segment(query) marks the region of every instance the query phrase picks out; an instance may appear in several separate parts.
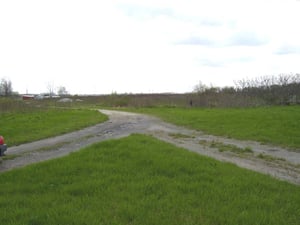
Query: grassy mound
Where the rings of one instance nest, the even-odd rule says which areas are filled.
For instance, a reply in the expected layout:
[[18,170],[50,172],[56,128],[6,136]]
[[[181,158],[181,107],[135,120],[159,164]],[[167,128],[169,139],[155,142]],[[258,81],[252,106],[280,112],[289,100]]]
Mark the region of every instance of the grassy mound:
[[285,182],[279,181],[268,176],[237,167],[231,164],[221,162],[189,152],[145,135],[132,135],[124,139],[106,141],[89,147],[65,157],[33,165],[20,169],[0,174],[1,191],[0,200],[0,212],[1,224],[11,225],[20,224],[141,224],[179,225],[188,224],[220,224],[224,225],[241,224],[270,224],[274,225],[291,224],[298,224],[300,216],[300,187]]

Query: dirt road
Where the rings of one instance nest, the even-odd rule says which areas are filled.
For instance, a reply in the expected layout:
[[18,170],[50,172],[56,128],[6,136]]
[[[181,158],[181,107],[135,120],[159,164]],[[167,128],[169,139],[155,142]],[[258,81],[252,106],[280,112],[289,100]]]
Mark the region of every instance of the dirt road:
[[[139,114],[105,110],[99,111],[109,116],[109,121],[78,131],[59,136],[38,141],[9,148],[4,159],[0,163],[0,170],[1,172],[24,166],[33,163],[63,156],[80,149],[90,144],[109,139],[114,139],[124,137],[134,133],[140,133],[149,134],[157,138],[188,150],[220,160],[233,163],[239,166],[263,173],[300,185],[300,153],[288,151],[278,147],[262,145],[256,142],[250,141],[241,141],[208,135],[201,132],[180,127],[164,122],[157,118]],[[238,149],[250,149],[250,152],[222,151],[215,146],[230,146],[229,149],[234,145]]]

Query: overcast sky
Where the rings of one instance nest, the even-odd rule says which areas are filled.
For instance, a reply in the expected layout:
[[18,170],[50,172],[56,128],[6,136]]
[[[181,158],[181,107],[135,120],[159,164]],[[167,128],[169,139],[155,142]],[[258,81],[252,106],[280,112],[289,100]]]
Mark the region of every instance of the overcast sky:
[[0,78],[11,79],[14,91],[21,93],[35,93],[46,92],[48,85],[63,86],[72,94],[109,94],[113,92],[122,93],[190,92],[199,81],[209,85],[223,86],[234,85],[233,80],[285,73],[300,73],[300,0],[225,0],[196,1],[190,0],[115,0],[107,1],[87,0],[0,0]]

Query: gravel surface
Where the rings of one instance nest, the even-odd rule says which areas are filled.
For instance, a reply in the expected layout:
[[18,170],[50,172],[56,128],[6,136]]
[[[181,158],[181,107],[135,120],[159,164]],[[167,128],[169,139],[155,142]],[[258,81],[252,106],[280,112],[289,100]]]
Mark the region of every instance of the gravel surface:
[[[208,135],[201,132],[180,127],[161,121],[160,119],[145,115],[132,113],[106,110],[98,110],[109,116],[109,120],[103,123],[74,132],[59,136],[8,148],[6,155],[0,162],[0,172],[6,171],[33,163],[64,156],[72,152],[77,151],[84,147],[94,143],[109,139],[115,139],[127,136],[133,133],[142,133],[151,135],[157,138],[194,152],[214,158],[221,161],[230,162],[242,167],[270,175],[277,178],[288,181],[295,184],[300,185],[300,153],[291,151],[278,147],[264,145],[251,141],[241,141]],[[249,148],[253,151],[249,153],[236,153],[232,151],[227,151],[221,152],[216,147],[212,147],[213,143],[217,143],[228,146],[233,145],[241,149]]]

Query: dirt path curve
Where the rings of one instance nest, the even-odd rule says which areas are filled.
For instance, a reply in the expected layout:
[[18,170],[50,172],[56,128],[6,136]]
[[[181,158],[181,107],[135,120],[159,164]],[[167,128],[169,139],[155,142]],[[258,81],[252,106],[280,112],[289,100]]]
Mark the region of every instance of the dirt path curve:
[[[9,148],[6,154],[6,158],[0,164],[0,170],[1,172],[24,166],[33,163],[63,156],[80,149],[90,144],[109,139],[114,139],[124,137],[134,133],[142,133],[149,134],[157,138],[188,150],[220,160],[233,163],[239,166],[263,173],[300,185],[300,153],[288,151],[278,147],[262,145],[256,142],[250,141],[240,141],[204,134],[198,131],[187,129],[163,122],[160,119],[140,114],[106,110],[98,110],[109,116],[109,120],[103,123],[74,132],[59,136],[38,141]],[[249,153],[236,153],[232,151],[227,151],[221,152],[216,147],[212,147],[214,142],[223,145],[233,145],[241,149],[247,148],[253,151]]]

